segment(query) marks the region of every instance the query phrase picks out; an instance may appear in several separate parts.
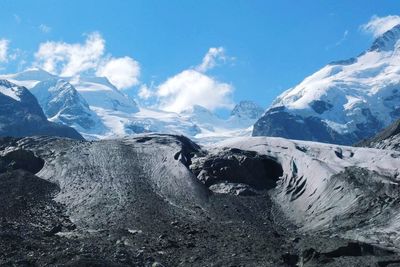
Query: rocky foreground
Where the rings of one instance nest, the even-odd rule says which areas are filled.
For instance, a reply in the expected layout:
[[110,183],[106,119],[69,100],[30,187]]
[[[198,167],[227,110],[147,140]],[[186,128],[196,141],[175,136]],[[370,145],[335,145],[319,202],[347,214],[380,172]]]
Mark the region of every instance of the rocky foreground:
[[240,138],[209,147],[201,147],[184,137],[178,136],[149,134],[121,139],[91,142],[57,138],[35,137],[19,139],[7,138],[0,139],[0,265],[19,266],[396,266],[400,264],[399,218],[400,214],[399,182],[400,151],[356,148],[274,138]]

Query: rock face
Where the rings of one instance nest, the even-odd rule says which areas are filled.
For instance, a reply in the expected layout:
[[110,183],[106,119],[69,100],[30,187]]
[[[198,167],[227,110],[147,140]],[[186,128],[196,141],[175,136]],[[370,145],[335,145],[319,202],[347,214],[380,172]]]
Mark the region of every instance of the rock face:
[[369,147],[383,149],[390,149],[400,151],[400,120],[398,120],[391,124],[391,125],[380,132],[375,136],[372,138],[365,140],[364,140],[357,144],[357,146]]
[[349,60],[333,62],[305,79],[298,85],[286,91],[277,98],[266,112],[254,125],[253,136],[275,136],[301,140],[307,140],[349,145],[373,136],[379,131],[400,117],[400,109],[399,102],[400,98],[398,70],[399,66],[400,36],[400,24],[377,38],[369,49],[357,57]]
[[82,136],[72,128],[48,121],[36,99],[28,90],[23,87],[18,86],[5,80],[0,80],[0,136],[26,136],[39,135],[60,136],[83,140]]
[[286,112],[284,107],[270,108],[262,118],[261,118],[255,123],[252,134],[254,136],[275,136],[298,140],[306,140],[330,143],[347,144],[349,140],[353,140],[354,136],[348,135],[342,135],[332,129],[323,121],[316,117],[309,117],[303,118],[298,115],[294,115],[287,111]]
[[0,139],[0,265],[38,265],[91,266],[104,264],[108,266],[212,266],[365,266],[372,265],[383,266],[400,263],[398,230],[399,202],[398,169],[400,156],[396,151],[346,147],[273,138],[244,138],[226,141],[216,146],[204,148],[181,136],[147,134],[121,139],[85,142],[51,137],[9,138]]

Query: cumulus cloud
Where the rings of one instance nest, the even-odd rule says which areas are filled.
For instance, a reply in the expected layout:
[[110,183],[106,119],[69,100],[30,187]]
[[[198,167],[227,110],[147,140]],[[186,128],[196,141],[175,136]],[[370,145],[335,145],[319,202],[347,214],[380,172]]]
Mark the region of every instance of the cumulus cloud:
[[217,108],[231,108],[233,104],[231,97],[234,88],[229,84],[220,82],[194,69],[188,69],[170,78],[158,87],[156,94],[160,100],[160,108],[167,111],[180,112],[190,108],[196,105],[200,105],[208,109],[213,110]]
[[225,54],[225,49],[222,47],[211,47],[203,58],[202,63],[196,67],[196,71],[197,70],[201,72],[205,72],[215,67],[218,63],[223,62],[221,63],[226,62],[227,58]]
[[164,82],[157,86],[152,86],[153,90],[144,85],[140,89],[138,95],[141,99],[157,98],[158,107],[163,110],[180,113],[185,110],[189,109],[195,105],[199,105],[211,110],[222,108],[233,108],[232,94],[234,89],[232,85],[227,83],[221,82],[206,73],[207,71],[224,62],[228,59],[233,59],[225,56],[225,50],[223,47],[213,48],[208,50],[201,63],[194,67],[185,70],[169,78]]
[[5,39],[0,39],[0,62],[6,62],[8,59],[9,40]]
[[138,78],[140,74],[140,66],[138,62],[131,58],[126,56],[121,58],[112,58],[107,61],[102,65],[101,64],[96,72],[97,76],[102,76],[106,77],[118,88],[122,89],[131,87],[138,84],[139,82]]
[[62,76],[70,76],[74,77],[83,73],[88,73],[107,77],[117,88],[122,89],[138,84],[140,69],[139,63],[130,57],[115,58],[110,56],[105,56],[105,41],[99,33],[95,32],[88,35],[84,43],[72,43],[48,41],[39,45],[39,49],[35,54],[35,65],[42,68],[47,71]]
[[51,31],[51,27],[45,24],[40,24],[39,26],[39,30],[44,33],[49,33]]
[[92,33],[87,38],[84,44],[71,44],[63,42],[56,42],[50,41],[40,44],[39,49],[35,54],[35,57],[38,65],[47,71],[65,76],[73,76],[77,74],[97,67],[104,53],[105,45],[105,41],[99,33]]
[[400,24],[400,16],[395,15],[391,15],[383,17],[379,17],[375,15],[373,16],[372,16],[369,22],[363,25],[361,25],[361,28],[364,32],[372,34],[375,38],[381,35],[395,26],[399,24]]

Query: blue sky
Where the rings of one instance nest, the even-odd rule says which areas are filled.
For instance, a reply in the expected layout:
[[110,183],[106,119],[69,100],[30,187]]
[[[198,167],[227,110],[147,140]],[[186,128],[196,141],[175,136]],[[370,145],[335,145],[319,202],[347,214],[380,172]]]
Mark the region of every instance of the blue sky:
[[[140,69],[135,81],[128,82],[125,91],[136,98],[140,87],[146,87],[149,92],[156,91],[170,79],[185,71],[186,84],[198,78],[210,86],[217,86],[222,90],[230,90],[230,96],[234,102],[244,99],[253,100],[266,108],[277,95],[300,82],[305,77],[331,61],[348,58],[359,54],[371,44],[373,37],[361,30],[360,26],[366,23],[375,15],[381,17],[400,14],[400,5],[397,1],[337,0],[313,1],[309,0],[297,1],[282,0],[276,1],[213,1],[209,0],[195,1],[162,0],[124,1],[120,0],[110,1],[73,1],[30,1],[2,0],[0,4],[2,15],[0,19],[0,39],[7,39],[9,58],[0,64],[2,73],[10,72],[44,62],[34,56],[39,49],[40,45],[48,41],[54,44],[83,44],[94,32],[100,35],[105,47],[100,61],[130,57],[133,61],[119,61],[123,63],[137,63]],[[191,75],[202,63],[203,58],[211,47],[224,49],[215,58],[215,62],[194,79]],[[177,79],[162,87],[169,97],[158,104],[174,111],[175,105],[171,104],[171,98],[177,98],[172,92],[177,83],[183,86]],[[214,105],[209,106],[216,109],[230,105],[225,102],[222,106]],[[219,100],[228,95],[221,93]]]

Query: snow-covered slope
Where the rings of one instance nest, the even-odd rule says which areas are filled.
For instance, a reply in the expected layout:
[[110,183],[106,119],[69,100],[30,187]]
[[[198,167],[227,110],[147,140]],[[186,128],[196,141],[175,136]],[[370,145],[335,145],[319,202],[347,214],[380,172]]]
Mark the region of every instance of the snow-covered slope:
[[305,140],[313,140],[332,143],[351,144],[375,134],[381,129],[400,117],[400,24],[375,40],[371,48],[357,57],[344,61],[334,62],[329,64],[307,78],[295,87],[288,90],[278,97],[262,118],[258,120],[254,127],[253,135],[279,136],[289,138]]
[[6,80],[0,80],[0,136],[25,136],[38,135],[61,136],[77,139],[83,139],[81,135],[73,129],[69,127],[48,121],[36,99],[26,88],[16,85]]
[[183,111],[180,115],[189,120],[194,122],[198,126],[200,130],[193,138],[199,142],[204,143],[212,143],[233,137],[246,136],[250,136],[252,131],[252,126],[263,113],[263,109],[253,102],[249,101],[241,101],[232,109],[230,116],[226,119],[221,118],[212,112],[201,106],[197,105],[193,106],[191,109]]
[[100,108],[104,110],[119,111],[126,113],[134,113],[138,111],[137,105],[135,101],[112,85],[107,78],[103,77],[81,77],[76,79],[74,78],[70,78],[69,81],[78,91],[89,104],[92,107]]
[[288,217],[305,232],[319,232],[338,235],[356,240],[367,241],[374,244],[400,249],[399,235],[400,201],[399,195],[400,187],[400,153],[392,150],[383,150],[367,148],[359,148],[303,141],[296,141],[273,137],[244,137],[227,140],[218,144],[217,148],[226,147],[255,151],[262,155],[270,156],[283,166],[283,175],[273,193],[273,197]]
[[105,132],[105,129],[101,121],[96,114],[90,109],[88,104],[85,99],[81,96],[73,86],[65,80],[52,78],[38,83],[30,90],[37,99],[48,119],[52,121],[57,122],[73,127],[86,137],[91,138],[93,134],[100,134]]

